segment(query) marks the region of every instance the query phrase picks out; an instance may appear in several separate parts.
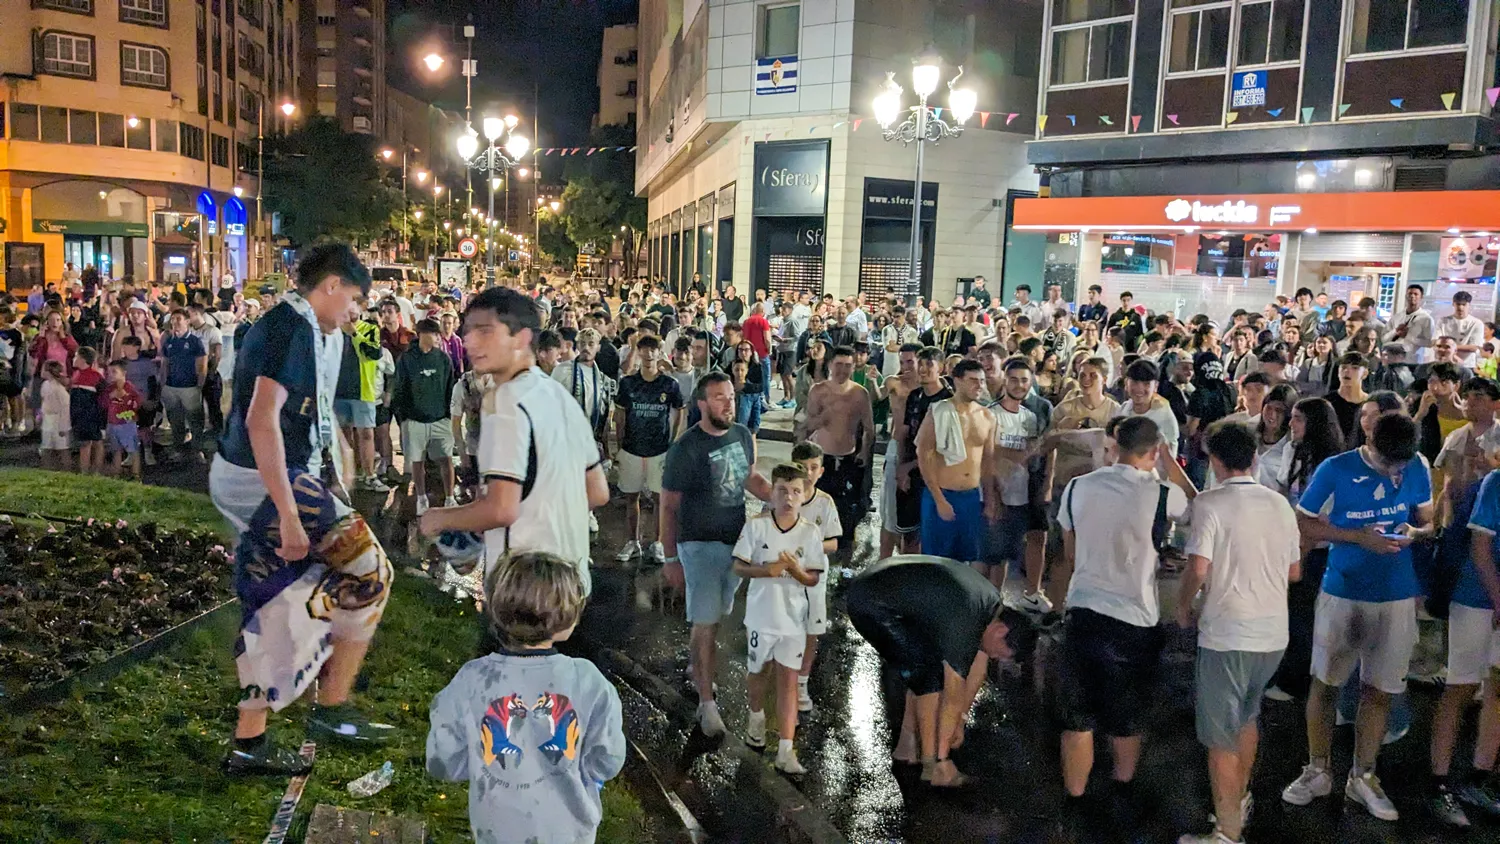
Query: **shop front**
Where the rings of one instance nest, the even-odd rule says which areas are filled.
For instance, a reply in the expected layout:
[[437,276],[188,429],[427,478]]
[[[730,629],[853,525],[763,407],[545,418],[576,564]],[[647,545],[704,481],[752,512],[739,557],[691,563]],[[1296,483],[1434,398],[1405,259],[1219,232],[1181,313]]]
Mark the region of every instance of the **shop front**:
[[824,290],[829,140],[820,140],[756,143],[752,209],[751,292],[764,289],[770,298],[795,298],[803,292],[819,297]]
[[[865,177],[859,280],[858,291],[873,297],[883,297],[889,294],[904,295],[910,271],[914,186],[912,181]],[[923,181],[922,197],[918,294],[928,300],[932,295],[932,273],[939,188],[938,183]]]
[[247,215],[245,207],[239,198],[232,196],[225,200],[223,207],[224,242],[225,258],[221,274],[233,275],[236,287],[242,287],[248,272],[247,231]]
[[1291,295],[1302,286],[1351,303],[1371,296],[1385,315],[1400,306],[1399,290],[1407,283],[1420,283],[1431,292],[1429,304],[1439,314],[1460,284],[1473,293],[1477,315],[1494,318],[1495,256],[1500,246],[1500,212],[1500,191],[1385,192],[1016,199],[1012,227],[1016,238],[1044,236],[1045,268],[1037,268],[1050,279],[1067,276],[1077,280],[1070,300],[1082,300],[1091,284],[1100,284],[1109,303],[1128,290],[1138,305],[1186,318],[1201,312],[1221,320],[1238,307],[1257,312],[1277,294]]
[[[92,266],[105,278],[145,278],[149,264],[148,247],[147,197],[137,191],[107,183],[84,180],[70,180],[38,186],[32,189],[31,234],[44,243],[55,238],[60,239],[62,263],[71,263],[78,272]],[[59,277],[64,267],[60,266],[47,269]]]

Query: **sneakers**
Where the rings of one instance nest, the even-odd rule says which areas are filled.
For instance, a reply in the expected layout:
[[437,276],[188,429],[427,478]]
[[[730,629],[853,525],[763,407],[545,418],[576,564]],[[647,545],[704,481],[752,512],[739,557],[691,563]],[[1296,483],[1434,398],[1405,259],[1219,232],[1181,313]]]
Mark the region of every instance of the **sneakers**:
[[1460,828],[1467,828],[1471,825],[1467,816],[1454,793],[1447,788],[1443,788],[1435,793],[1431,798],[1429,804],[1431,811],[1437,819],[1450,826]]
[[757,750],[763,750],[766,745],[765,735],[766,719],[764,711],[758,712],[751,711],[749,715],[746,730],[745,743],[750,747]]
[[446,507],[454,507],[458,506],[458,502],[455,496],[450,495],[445,498],[443,506]]
[[600,530],[599,525],[596,515],[590,511],[589,518],[589,529],[591,533],[596,533]]
[[697,709],[697,718],[700,729],[704,735],[710,738],[715,738],[723,736],[727,733],[727,728],[714,701],[700,703]]
[[377,744],[389,741],[395,733],[395,726],[370,721],[348,702],[332,706],[314,704],[308,718],[307,726],[309,734],[323,736],[354,744]]
[[657,541],[651,543],[649,547],[649,557],[655,562],[661,565],[665,560],[665,555],[664,548],[661,542]]
[[144,464],[147,466],[153,466],[157,465],[157,460],[153,449],[147,446],[144,450]]
[[360,489],[367,491],[381,493],[389,492],[392,488],[386,484],[378,477],[374,475],[370,475],[363,479],[358,485]]
[[1052,610],[1053,606],[1049,599],[1040,592],[1024,594],[1016,603],[1016,609],[1035,616],[1044,616]]
[[813,711],[814,706],[809,694],[807,682],[807,678],[800,676],[798,684],[798,711],[802,713],[808,713]]
[[641,546],[637,540],[631,539],[625,543],[621,550],[616,556],[616,561],[622,563],[627,563],[635,557],[641,554]]
[[222,763],[223,771],[229,776],[255,776],[259,775],[288,777],[306,775],[312,770],[313,764],[297,752],[287,748],[273,746],[268,739],[262,741],[257,749],[248,751],[232,746]]
[[1469,783],[1460,786],[1457,791],[1457,796],[1461,802],[1492,817],[1500,817],[1500,790],[1495,787],[1494,779],[1491,779],[1479,784]]
[[1332,779],[1327,771],[1309,764],[1304,766],[1300,775],[1282,791],[1282,799],[1291,805],[1306,806],[1314,799],[1328,796],[1332,790]]
[[[1242,830],[1249,825],[1251,816],[1254,808],[1254,799],[1252,794],[1247,791],[1243,797],[1240,804],[1241,814],[1241,826]],[[1219,820],[1214,813],[1209,813],[1209,823],[1217,825]]]
[[1345,794],[1346,798],[1366,808],[1372,816],[1385,821],[1396,821],[1399,817],[1399,813],[1381,787],[1378,777],[1371,771],[1356,777],[1352,772],[1346,784]]
[[789,746],[781,746],[778,751],[774,764],[775,768],[785,774],[793,776],[800,776],[806,773],[806,769],[799,762],[796,755],[795,749]]
[[430,508],[429,500],[426,495],[421,495],[416,497],[415,511],[417,516],[421,516],[427,512]]
[[1265,699],[1277,702],[1288,702],[1293,700],[1293,696],[1278,687],[1274,685],[1268,688],[1262,693]]

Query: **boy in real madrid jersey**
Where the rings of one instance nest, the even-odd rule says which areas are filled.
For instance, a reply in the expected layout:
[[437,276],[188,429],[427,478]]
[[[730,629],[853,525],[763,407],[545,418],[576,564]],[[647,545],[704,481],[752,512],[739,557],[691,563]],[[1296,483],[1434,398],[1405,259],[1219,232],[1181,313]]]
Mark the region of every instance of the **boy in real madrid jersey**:
[[810,590],[819,583],[826,564],[822,531],[801,517],[807,472],[799,466],[784,463],[772,469],[771,513],[764,513],[746,522],[733,549],[734,574],[748,579],[745,618],[748,644],[747,683],[750,711],[746,740],[751,747],[765,747],[765,715],[763,707],[768,681],[764,670],[774,662],[780,739],[774,767],[790,775],[805,774],[792,748],[797,720],[797,677],[803,663],[810,612]]
[[[819,530],[823,539],[822,548],[826,555],[835,553],[843,530],[834,500],[827,492],[818,489],[816,485],[824,470],[823,462],[824,452],[817,444],[805,441],[794,446],[791,455],[792,462],[808,473],[802,502],[801,517]],[[798,676],[798,712],[812,712],[813,704],[808,691],[808,682],[817,651],[817,637],[826,632],[828,627],[827,598],[828,577],[820,577],[816,585],[808,588],[809,612],[806,628],[807,634],[803,664]]]

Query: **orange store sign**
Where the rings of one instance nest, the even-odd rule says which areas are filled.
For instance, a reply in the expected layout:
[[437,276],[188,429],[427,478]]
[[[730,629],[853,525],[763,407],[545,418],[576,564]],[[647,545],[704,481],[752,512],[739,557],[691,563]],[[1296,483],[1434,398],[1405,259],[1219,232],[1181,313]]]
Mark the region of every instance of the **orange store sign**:
[[1389,192],[1120,197],[1048,198],[1016,200],[1013,227],[1021,230],[1193,230],[1205,228],[1246,231],[1396,232],[1500,231],[1500,191],[1438,191],[1430,192]]

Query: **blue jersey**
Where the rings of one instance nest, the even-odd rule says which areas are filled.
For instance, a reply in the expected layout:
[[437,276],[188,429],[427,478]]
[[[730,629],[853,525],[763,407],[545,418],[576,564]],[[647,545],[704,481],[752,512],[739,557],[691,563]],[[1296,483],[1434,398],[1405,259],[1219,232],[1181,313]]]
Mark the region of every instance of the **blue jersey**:
[[[1414,522],[1417,509],[1432,502],[1431,479],[1427,467],[1419,457],[1414,457],[1395,479],[1373,469],[1357,449],[1329,458],[1315,471],[1298,501],[1298,509],[1310,517],[1325,514],[1332,527],[1359,531],[1375,526],[1386,532]],[[1414,569],[1412,550],[1408,547],[1390,555],[1373,553],[1356,544],[1333,542],[1321,589],[1330,595],[1363,602],[1389,602],[1421,595]]]
[[[1465,504],[1472,507],[1467,524],[1469,531],[1449,531],[1463,535],[1474,534],[1488,537],[1492,550],[1492,560],[1500,560],[1500,471],[1491,471],[1477,487],[1477,495],[1472,487],[1455,515],[1461,515]],[[1469,546],[1466,544],[1457,558],[1463,561],[1451,601],[1465,606],[1483,609],[1493,609],[1492,602],[1479,577]]]

